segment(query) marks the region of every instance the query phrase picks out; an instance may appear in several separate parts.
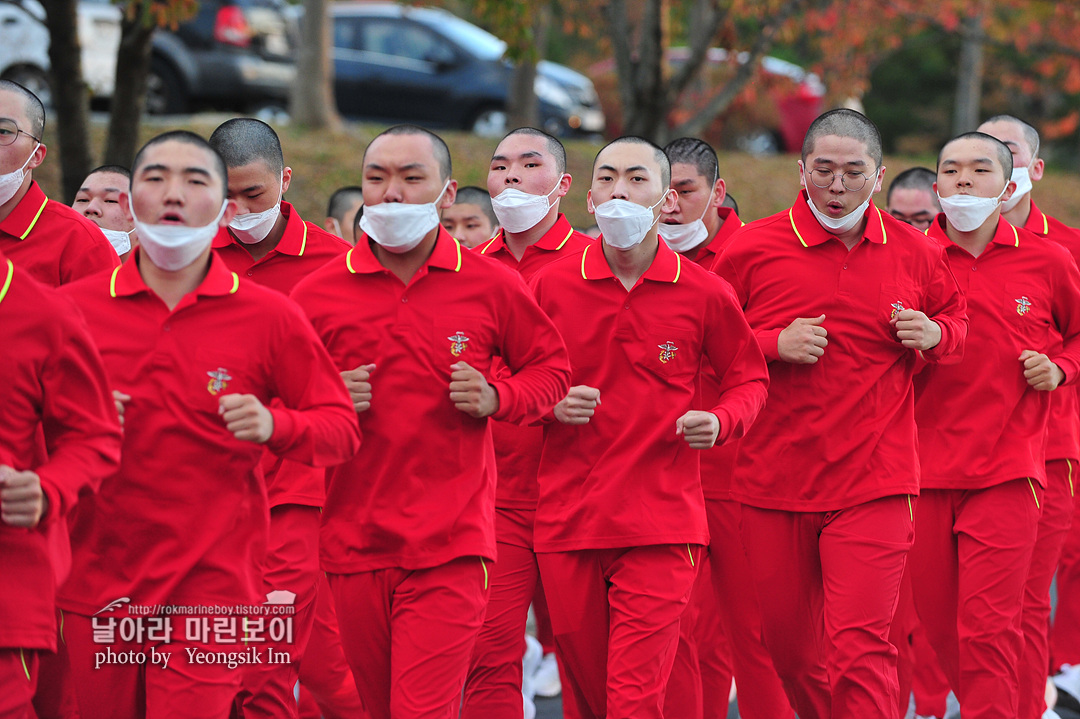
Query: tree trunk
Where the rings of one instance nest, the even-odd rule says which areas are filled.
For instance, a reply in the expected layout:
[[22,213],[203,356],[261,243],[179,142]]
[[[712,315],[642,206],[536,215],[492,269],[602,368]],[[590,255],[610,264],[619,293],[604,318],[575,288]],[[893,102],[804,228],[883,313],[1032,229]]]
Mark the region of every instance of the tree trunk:
[[537,63],[545,54],[548,29],[550,25],[551,11],[550,2],[544,2],[535,8],[532,31],[533,35],[533,46],[536,50],[536,55],[524,58],[515,69],[511,81],[508,105],[508,130],[526,126],[540,127],[539,101],[535,92],[535,81],[537,73]]
[[670,102],[664,80],[666,60],[664,56],[667,44],[664,40],[664,29],[668,6],[667,0],[649,0],[645,6],[639,30],[638,56],[639,60],[635,69],[632,105],[623,108],[623,121],[626,134],[641,136],[663,145],[667,138],[667,115],[670,108]]
[[953,134],[957,135],[976,129],[979,123],[982,84],[984,72],[984,51],[985,37],[982,31],[982,12],[965,17],[961,25],[961,35],[962,41],[959,64],[953,122]]
[[336,109],[333,91],[333,68],[327,0],[304,0],[304,17],[301,29],[301,38],[298,56],[296,80],[293,84],[290,101],[290,113],[294,123],[312,129],[340,130],[342,123]]
[[116,75],[103,163],[130,167],[139,144],[140,127],[145,104],[154,27],[144,15],[144,7],[139,3],[123,15],[116,69]]
[[61,183],[64,203],[70,204],[90,169],[91,161],[89,150],[89,93],[82,75],[80,46],[77,28],[77,0],[44,0],[50,36],[49,56],[51,65],[50,78],[54,106],[57,119],[57,131],[61,168]]

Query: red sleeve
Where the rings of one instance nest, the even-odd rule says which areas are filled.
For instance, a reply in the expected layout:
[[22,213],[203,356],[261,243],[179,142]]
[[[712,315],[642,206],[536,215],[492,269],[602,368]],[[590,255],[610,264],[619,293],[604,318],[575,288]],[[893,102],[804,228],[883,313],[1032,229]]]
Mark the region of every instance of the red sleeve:
[[360,447],[361,436],[356,413],[341,377],[309,322],[292,301],[287,301],[287,311],[282,319],[275,349],[272,380],[275,394],[285,406],[275,405],[270,410],[274,420],[274,433],[267,443],[268,449],[278,455],[315,467],[333,466],[352,458]]
[[706,320],[708,324],[704,334],[706,355],[720,383],[719,403],[711,411],[720,419],[720,431],[716,445],[744,436],[765,404],[769,377],[765,358],[759,348],[758,341],[746,320],[734,291],[727,282],[721,280],[711,300]]
[[1080,370],[1080,272],[1075,261],[1066,250],[1061,249],[1059,261],[1052,264],[1057,270],[1054,281],[1052,314],[1062,337],[1063,344],[1062,353],[1050,359],[1066,374],[1062,385],[1076,384]]
[[959,289],[949,264],[946,252],[942,247],[924,297],[924,304],[921,310],[940,327],[942,335],[938,344],[932,348],[919,353],[920,358],[930,363],[949,364],[959,363],[963,357],[964,344],[968,329],[966,299]]
[[119,466],[122,437],[114,402],[101,359],[86,327],[73,303],[64,302],[71,315],[62,319],[60,341],[44,367],[41,378],[43,393],[42,421],[48,460],[35,469],[50,504],[43,521],[50,521],[68,514],[75,505],[81,492],[96,491],[102,479],[116,471]]
[[506,310],[502,324],[499,350],[504,361],[512,373],[511,377],[491,383],[499,394],[499,407],[492,419],[520,424],[534,423],[544,417],[568,392],[571,373],[568,353],[557,329],[540,307],[521,278],[515,274],[503,305]]

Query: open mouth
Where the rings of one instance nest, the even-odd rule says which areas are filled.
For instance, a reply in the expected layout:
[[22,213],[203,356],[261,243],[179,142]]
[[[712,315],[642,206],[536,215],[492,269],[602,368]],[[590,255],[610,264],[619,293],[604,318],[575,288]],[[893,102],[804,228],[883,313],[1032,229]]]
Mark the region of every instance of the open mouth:
[[184,224],[184,217],[179,213],[175,212],[166,212],[159,217],[158,224]]

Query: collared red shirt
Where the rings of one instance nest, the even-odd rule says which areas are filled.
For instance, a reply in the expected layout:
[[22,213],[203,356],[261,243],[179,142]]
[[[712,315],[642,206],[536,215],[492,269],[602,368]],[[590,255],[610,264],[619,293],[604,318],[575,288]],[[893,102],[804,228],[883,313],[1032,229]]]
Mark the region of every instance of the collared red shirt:
[[977,258],[950,240],[945,233],[943,213],[938,215],[926,235],[945,249],[954,274],[969,306],[970,324],[964,358],[958,365],[928,367],[916,376],[916,420],[918,424],[923,487],[938,489],[979,489],[1026,477],[1045,485],[1045,445],[1051,393],[1032,389],[1024,378],[1024,365],[1018,358],[1025,349],[1045,353],[1065,372],[1065,382],[1073,384],[1080,369],[1080,271],[1063,246],[1020,229],[1000,218],[993,240]]
[[[350,245],[340,238],[303,219],[291,204],[282,200],[281,211],[286,220],[285,230],[277,246],[257,262],[242,243],[231,235],[227,229],[222,228],[214,239],[213,248],[231,270],[240,276],[288,295],[296,284],[307,275],[348,251]],[[298,504],[308,506],[322,506],[325,499],[325,470],[308,466],[267,452],[263,461],[271,508],[286,504]]]
[[732,208],[721,207],[716,209],[722,223],[717,232],[709,242],[698,250],[692,260],[705,269],[711,269],[732,235],[745,225]]
[[[1048,424],[1048,442],[1046,452],[1047,460],[1064,459],[1080,460],[1080,396],[1076,385],[1060,387],[1051,394],[1051,412]],[[1080,261],[1080,230],[1066,225],[1060,221],[1042,212],[1032,199],[1030,213],[1024,229],[1058,243],[1065,247],[1076,260]]]
[[710,410],[719,420],[718,444],[743,436],[764,403],[768,382],[765,361],[727,283],[673,252],[661,241],[650,266],[629,293],[611,271],[599,238],[580,253],[550,264],[534,276],[532,286],[540,304],[564,335],[573,368],[571,386],[584,385],[600,389],[600,403],[587,425],[568,425],[553,420],[545,425],[545,442],[539,470],[540,497],[536,515],[534,537],[536,552],[686,543],[707,544],[708,536],[699,471],[700,450],[691,449],[676,431],[676,421],[693,408],[701,365],[707,363],[721,380],[720,396]]
[[119,265],[120,261],[116,251],[97,225],[71,208],[47,198],[35,181],[30,186],[26,194],[6,218],[0,222],[0,250],[19,267],[44,284],[56,287]]
[[[526,426],[497,421],[491,423],[497,470],[496,506],[500,508],[519,509],[535,509],[538,497],[537,474],[543,443],[543,429],[540,425]],[[574,230],[564,215],[560,213],[553,227],[534,244],[526,248],[519,262],[505,245],[504,231],[500,229],[492,239],[474,248],[476,252],[499,261],[508,267],[518,271],[527,283],[537,271],[551,262],[569,254],[579,252],[592,241],[591,237]],[[497,360],[493,372],[505,371],[505,366]]]
[[371,408],[359,415],[366,442],[354,458],[329,470],[320,544],[321,567],[331,573],[352,573],[394,567],[413,569],[433,567],[466,555],[495,559],[494,512],[496,479],[493,447],[487,419],[475,419],[456,408],[449,396],[451,366],[462,361],[481,372],[488,370],[498,354],[513,373],[507,378],[488,379],[499,395],[499,407],[492,419],[521,423],[539,421],[568,391],[569,364],[561,337],[538,306],[518,274],[485,257],[466,250],[440,226],[432,253],[406,285],[377,260],[365,233],[341,261],[332,263],[303,279],[291,296],[302,306],[342,372],[373,362]]
[[[66,519],[82,494],[96,491],[102,480],[119,466],[121,432],[102,362],[80,312],[71,301],[38,282],[0,253],[0,384],[0,463],[21,471],[32,470],[38,474],[48,503],[47,513],[33,530],[14,528],[0,521],[0,575],[4,588],[0,595],[0,647],[56,650],[55,597],[57,581],[68,572],[70,560]],[[43,427],[48,459],[39,456],[40,428]]]
[[172,310],[141,280],[138,263],[145,260],[138,251],[121,268],[82,280],[63,290],[83,308],[105,363],[111,388],[132,396],[125,406],[124,442],[120,471],[103,482],[100,493],[80,506],[72,532],[75,569],[59,595],[60,608],[90,615],[121,596],[137,604],[189,604],[262,602],[262,560],[266,550],[269,515],[265,482],[259,465],[265,446],[233,437],[218,411],[220,396],[251,393],[270,409],[275,429],[265,448],[290,458],[320,466],[342,462],[357,450],[360,436],[352,404],[338,373],[302,313],[284,295],[239,278],[213,252],[204,281]]
[[[817,222],[803,191],[790,209],[747,225],[730,240],[715,269],[733,285],[770,366],[769,399],[753,428],[739,444],[731,497],[740,502],[762,508],[789,511],[832,511],[897,494],[917,494],[919,476],[912,380],[918,354],[902,346],[890,321],[901,308],[923,311],[942,328],[940,344],[921,354],[931,362],[956,360],[960,356],[967,327],[965,303],[952,276],[943,249],[917,231],[882,212],[871,202],[866,212],[865,236],[850,250]],[[814,318],[824,314],[829,343],[817,364],[790,364],[779,359],[778,336],[795,318]]]

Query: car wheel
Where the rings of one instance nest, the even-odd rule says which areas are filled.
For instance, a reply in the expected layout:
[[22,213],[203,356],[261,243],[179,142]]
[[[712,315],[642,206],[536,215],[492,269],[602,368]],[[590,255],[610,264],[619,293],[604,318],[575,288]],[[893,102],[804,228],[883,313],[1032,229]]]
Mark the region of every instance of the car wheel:
[[52,92],[47,72],[37,67],[24,65],[12,68],[5,74],[4,79],[13,81],[23,86],[35,94],[45,107],[52,108]]
[[154,60],[151,65],[147,79],[146,106],[147,113],[155,115],[172,114],[179,114],[187,111],[187,100],[186,93],[175,71],[162,61]]
[[507,132],[508,118],[507,112],[503,109],[495,107],[483,108],[474,115],[469,127],[472,133],[482,137],[501,137]]

